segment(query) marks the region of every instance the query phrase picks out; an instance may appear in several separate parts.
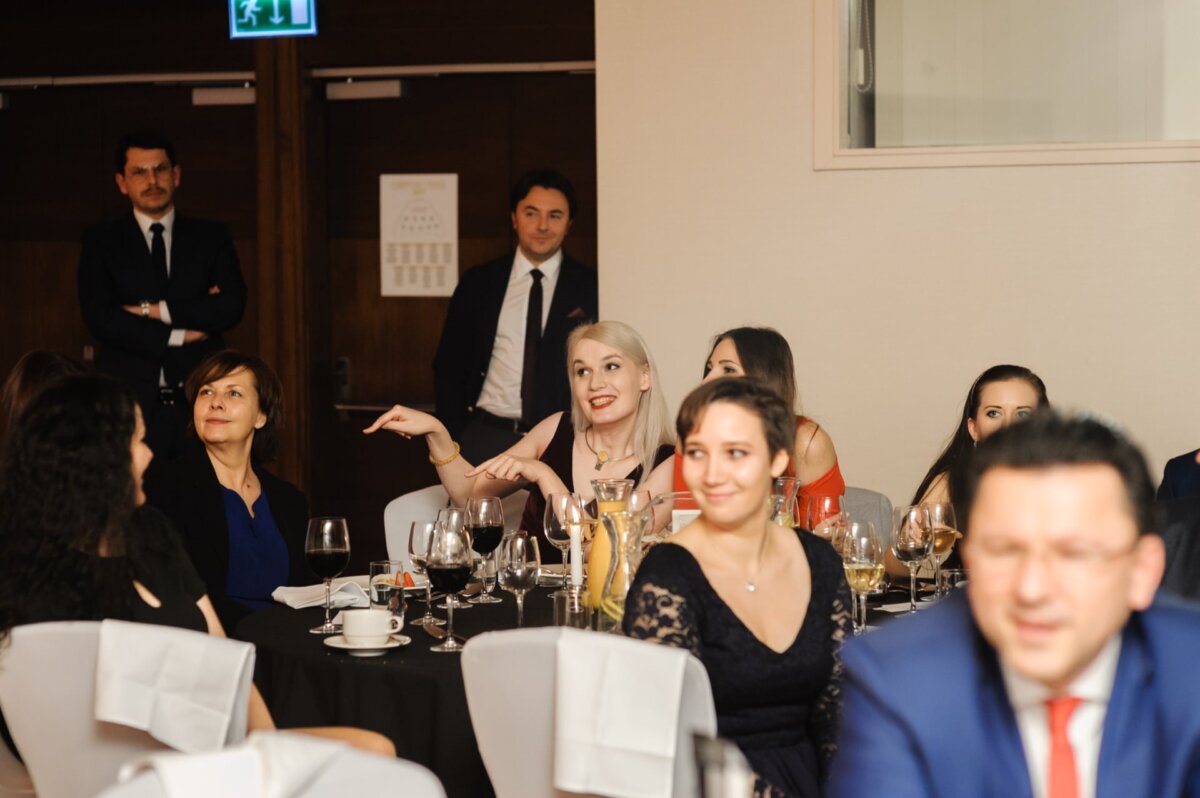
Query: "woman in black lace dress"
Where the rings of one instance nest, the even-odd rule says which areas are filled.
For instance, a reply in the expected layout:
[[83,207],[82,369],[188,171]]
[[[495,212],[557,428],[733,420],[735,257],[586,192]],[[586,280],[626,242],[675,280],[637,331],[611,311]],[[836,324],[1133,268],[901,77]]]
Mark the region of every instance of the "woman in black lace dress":
[[794,445],[795,421],[791,409],[773,392],[752,380],[733,378],[702,384],[684,402],[676,422],[684,459],[684,478],[702,511],[699,518],[645,556],[627,600],[624,625],[627,636],[688,648],[704,663],[711,681],[720,735],[737,743],[759,776],[755,795],[818,798],[834,747],[838,707],[839,645],[849,628],[849,596],[839,556],[825,540],[771,523],[768,501],[773,478],[783,473]]

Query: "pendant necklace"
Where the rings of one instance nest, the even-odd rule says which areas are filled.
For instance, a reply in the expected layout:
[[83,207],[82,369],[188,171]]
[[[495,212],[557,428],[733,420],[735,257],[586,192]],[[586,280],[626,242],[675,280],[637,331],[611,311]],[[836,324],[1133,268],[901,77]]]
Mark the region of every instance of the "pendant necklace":
[[757,556],[755,571],[753,575],[747,579],[745,586],[747,591],[751,593],[756,592],[757,588],[756,579],[761,568],[769,537],[770,529],[769,524],[764,533]]
[[[585,444],[589,450],[595,457],[594,469],[599,472],[610,459],[610,456],[607,450],[601,449],[598,451],[592,446],[588,439],[588,434],[591,430],[590,426],[585,432]],[[633,455],[625,455],[617,460],[624,459]]]

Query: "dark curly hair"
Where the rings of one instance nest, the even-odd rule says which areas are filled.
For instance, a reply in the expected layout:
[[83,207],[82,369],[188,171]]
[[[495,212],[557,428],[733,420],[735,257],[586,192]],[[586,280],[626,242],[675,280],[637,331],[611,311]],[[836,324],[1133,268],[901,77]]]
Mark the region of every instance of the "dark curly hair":
[[0,641],[17,624],[49,620],[89,620],[110,617],[129,618],[132,580],[150,552],[161,550],[141,520],[132,468],[131,445],[136,428],[138,409],[131,389],[109,376],[91,374],[66,377],[47,388],[19,416],[5,441],[0,463]]

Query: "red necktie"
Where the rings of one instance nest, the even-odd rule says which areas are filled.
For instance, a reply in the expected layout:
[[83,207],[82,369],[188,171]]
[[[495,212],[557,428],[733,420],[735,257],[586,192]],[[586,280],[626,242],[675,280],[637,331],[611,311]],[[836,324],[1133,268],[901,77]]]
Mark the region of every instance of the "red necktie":
[[1079,798],[1078,780],[1074,753],[1067,735],[1067,730],[1070,718],[1083,699],[1075,697],[1051,699],[1046,702],[1048,713],[1050,732],[1050,748],[1047,798]]

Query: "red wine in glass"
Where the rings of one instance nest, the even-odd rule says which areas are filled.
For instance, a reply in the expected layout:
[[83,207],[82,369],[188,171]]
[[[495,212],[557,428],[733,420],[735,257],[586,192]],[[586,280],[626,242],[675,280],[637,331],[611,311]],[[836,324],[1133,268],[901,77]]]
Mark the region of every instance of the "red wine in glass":
[[469,529],[471,536],[473,550],[484,556],[491,554],[498,547],[503,536],[504,530],[503,524],[495,524],[471,525]]
[[339,575],[348,565],[350,554],[349,550],[339,549],[314,549],[306,552],[307,562],[314,573],[322,579],[331,579]]
[[472,568],[468,565],[441,566],[435,565],[427,565],[426,570],[432,588],[436,591],[450,594],[459,592],[467,585]]

